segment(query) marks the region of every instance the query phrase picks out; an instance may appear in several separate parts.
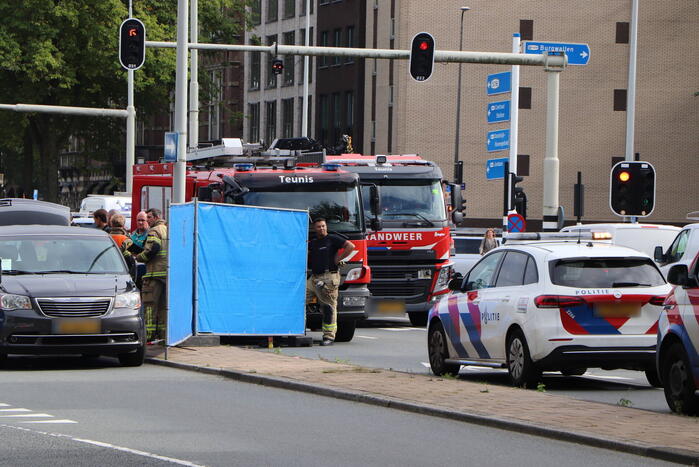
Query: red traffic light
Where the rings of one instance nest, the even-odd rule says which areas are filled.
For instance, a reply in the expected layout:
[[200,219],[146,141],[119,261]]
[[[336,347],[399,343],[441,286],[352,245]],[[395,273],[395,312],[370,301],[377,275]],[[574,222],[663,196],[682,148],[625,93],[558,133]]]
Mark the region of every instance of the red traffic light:
[[423,51],[426,51],[429,47],[429,45],[427,41],[421,41],[419,45],[419,49]]
[[622,182],[626,182],[630,180],[630,173],[626,171],[623,171],[618,174],[618,179]]

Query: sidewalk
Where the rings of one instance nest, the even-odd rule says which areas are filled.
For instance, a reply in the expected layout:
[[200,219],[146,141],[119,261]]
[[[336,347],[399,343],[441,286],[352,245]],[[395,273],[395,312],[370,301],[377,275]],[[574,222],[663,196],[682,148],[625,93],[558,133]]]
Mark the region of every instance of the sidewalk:
[[151,363],[221,375],[242,381],[301,391],[458,420],[584,444],[682,463],[699,464],[699,418],[680,416],[577,400],[541,392],[431,376],[368,368],[347,364],[289,356],[265,349],[247,349],[229,346],[209,347],[173,347],[168,349],[166,362],[163,355],[147,359]]

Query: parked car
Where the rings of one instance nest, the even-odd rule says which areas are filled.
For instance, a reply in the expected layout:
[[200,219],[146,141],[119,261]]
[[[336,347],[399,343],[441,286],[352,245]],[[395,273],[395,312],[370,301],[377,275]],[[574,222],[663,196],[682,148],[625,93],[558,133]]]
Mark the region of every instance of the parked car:
[[434,374],[458,373],[461,365],[507,368],[512,384],[519,386],[530,386],[538,381],[542,371],[559,371],[565,375],[581,375],[590,367],[613,369],[621,368],[645,371],[650,384],[659,385],[655,364],[656,328],[663,301],[670,289],[656,265],[648,255],[632,249],[593,241],[590,234],[532,234],[509,234],[506,244],[487,253],[463,278],[450,281],[452,293],[435,304],[429,313],[427,341],[430,366]]
[[70,225],[71,215],[69,208],[62,205],[44,201],[29,199],[15,198],[0,199],[0,226],[11,225],[26,225],[31,224],[54,225],[61,225],[66,226]]
[[672,292],[668,295],[659,322],[657,357],[657,363],[667,402],[671,410],[678,413],[693,415],[699,414],[699,396],[696,392],[699,388],[699,253],[690,264],[675,264],[669,269],[668,280],[673,286]]
[[667,249],[680,231],[679,227],[669,225],[634,223],[598,223],[596,224],[584,224],[565,227],[560,232],[608,232],[611,236],[610,243],[627,247],[640,251],[652,257],[654,257],[656,247],[660,245],[662,248]]
[[656,247],[654,254],[655,260],[660,264],[660,268],[663,273],[667,275],[669,270],[673,265],[682,264],[689,266],[699,251],[699,223],[685,225],[679,232],[669,246],[660,245]]
[[0,227],[0,364],[11,354],[58,354],[113,355],[125,366],[137,366],[143,364],[145,349],[145,326],[139,293],[128,272],[123,256],[110,237],[104,231],[74,227],[29,225]]

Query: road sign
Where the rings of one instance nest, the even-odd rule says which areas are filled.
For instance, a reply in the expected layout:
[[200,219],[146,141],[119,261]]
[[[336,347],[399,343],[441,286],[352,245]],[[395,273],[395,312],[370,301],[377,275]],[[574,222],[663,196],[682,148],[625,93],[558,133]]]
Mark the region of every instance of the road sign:
[[508,231],[513,233],[518,232],[522,232],[526,231],[526,222],[523,216],[516,213],[507,215],[507,221],[508,226],[507,227]]
[[487,151],[490,152],[505,150],[509,149],[510,145],[510,129],[502,129],[500,130],[491,131],[487,133]]
[[505,172],[504,168],[504,164],[509,161],[509,158],[500,158],[496,159],[491,159],[487,160],[486,167],[486,180],[494,180],[503,179]]
[[176,162],[177,160],[178,133],[174,132],[165,132],[164,137],[164,162]]
[[492,95],[506,93],[511,91],[511,72],[507,71],[509,72],[504,72],[488,75],[487,80],[487,95]]
[[568,58],[568,65],[587,65],[590,57],[590,50],[588,44],[580,43],[568,43],[544,42],[524,41],[524,54],[542,54],[545,52],[564,52]]
[[487,109],[487,122],[490,123],[506,122],[510,120],[510,100],[505,100],[507,101],[492,102],[488,104]]

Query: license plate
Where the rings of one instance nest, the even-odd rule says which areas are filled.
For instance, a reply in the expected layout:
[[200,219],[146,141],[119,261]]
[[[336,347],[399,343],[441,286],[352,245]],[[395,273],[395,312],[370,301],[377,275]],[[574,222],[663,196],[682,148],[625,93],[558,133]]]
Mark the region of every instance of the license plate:
[[597,304],[595,307],[595,314],[600,317],[607,318],[634,317],[633,316],[639,316],[641,307],[639,303],[608,303],[604,304]]
[[100,333],[101,329],[101,324],[100,320],[92,319],[62,319],[54,322],[54,332],[57,334],[87,334]]
[[405,305],[403,302],[395,301],[382,301],[377,304],[377,312],[380,314],[399,314],[405,312]]

